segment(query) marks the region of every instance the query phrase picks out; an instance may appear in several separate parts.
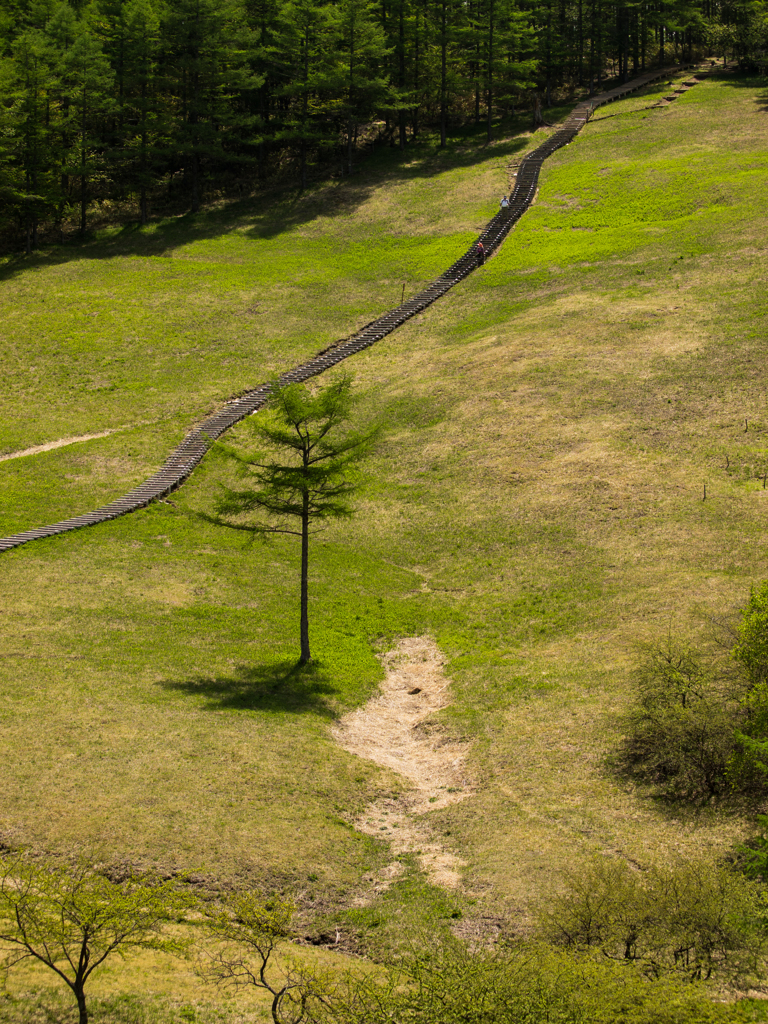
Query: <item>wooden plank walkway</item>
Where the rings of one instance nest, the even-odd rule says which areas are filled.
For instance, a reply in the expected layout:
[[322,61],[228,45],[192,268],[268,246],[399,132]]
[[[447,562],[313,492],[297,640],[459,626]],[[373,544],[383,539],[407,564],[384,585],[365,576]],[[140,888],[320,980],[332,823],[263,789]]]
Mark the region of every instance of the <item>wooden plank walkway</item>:
[[[568,144],[585,125],[595,108],[627,96],[662,78],[678,73],[693,65],[683,65],[671,68],[657,69],[578,104],[557,131],[521,161],[509,207],[496,215],[471,247],[444,273],[413,298],[371,322],[355,334],[282,375],[279,380],[280,385],[308,380],[386,337],[413,316],[421,312],[479,267],[478,243],[482,243],[486,256],[496,250],[514,225],[531,205],[537,189],[540,170],[544,160],[558,149]],[[123,496],[98,509],[57,523],[28,530],[0,539],[0,553],[29,542],[104,522],[147,506],[151,502],[165,497],[183,483],[206,454],[210,441],[218,439],[225,431],[267,403],[273,385],[264,384],[227,404],[191,431],[152,477]],[[693,79],[686,86],[697,84]]]

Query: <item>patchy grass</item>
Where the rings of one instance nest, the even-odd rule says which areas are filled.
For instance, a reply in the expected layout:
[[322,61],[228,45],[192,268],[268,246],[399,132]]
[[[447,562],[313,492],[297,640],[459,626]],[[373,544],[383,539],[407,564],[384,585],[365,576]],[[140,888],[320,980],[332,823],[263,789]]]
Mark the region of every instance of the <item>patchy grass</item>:
[[[699,85],[667,108],[646,112],[639,96],[612,106],[544,166],[537,203],[486,268],[390,338],[354,359],[363,418],[388,423],[357,517],[316,537],[312,553],[311,616],[317,663],[308,673],[296,672],[297,549],[288,539],[254,547],[187,516],[177,504],[207,507],[219,469],[207,462],[175,500],[97,528],[41,542],[4,554],[1,729],[6,752],[0,825],[7,838],[60,850],[97,845],[116,857],[198,871],[212,878],[298,886],[320,918],[334,920],[350,905],[348,924],[365,934],[395,933],[398,909],[421,901],[439,919],[452,916],[412,873],[380,897],[374,880],[390,858],[386,844],[354,833],[347,820],[400,781],[334,747],[327,729],[332,716],[367,699],[381,675],[374,651],[405,635],[431,633],[448,655],[455,702],[441,717],[446,729],[471,740],[475,796],[428,816],[444,842],[468,862],[466,913],[494,911],[525,930],[529,906],[578,860],[602,849],[643,864],[705,849],[719,856],[750,828],[752,809],[705,807],[689,813],[665,806],[606,775],[638,640],[700,614],[736,607],[767,573],[768,413],[764,372],[766,325],[765,255],[768,128],[759,80],[724,78]],[[444,267],[492,211],[510,158],[537,140],[518,139],[472,154],[417,151],[405,165],[374,164],[368,178],[260,209],[242,205],[6,265],[7,399],[3,451],[122,425],[125,432],[0,465],[2,533],[72,514],[120,493],[155,467],[189,422],[219,401],[358,326]]]
[[[467,247],[496,207],[495,190],[504,190],[505,167],[512,154],[537,141],[523,135],[481,150],[475,144],[457,144],[444,154],[425,144],[401,156],[382,152],[350,183],[322,185],[305,194],[285,193],[140,227],[103,231],[87,244],[59,247],[29,258],[5,259],[0,265],[4,285],[0,306],[5,362],[4,415],[0,430],[0,454],[74,435],[82,435],[115,427],[152,423],[168,448],[188,424],[239,391],[255,386],[275,372],[356,329],[408,294],[416,292]],[[143,444],[152,437],[141,430],[131,456],[156,460],[156,450]],[[31,402],[45,414],[30,418]],[[114,476],[113,487],[129,478]]]
[[[437,814],[446,831],[474,850],[478,891],[489,882],[521,911],[534,891],[557,883],[558,872],[589,850],[615,851],[642,863],[704,848],[723,853],[748,825],[740,812],[707,808],[692,814],[674,812],[607,778],[602,763],[615,738],[637,640],[685,620],[690,609],[711,612],[738,605],[768,568],[763,538],[768,502],[763,486],[768,424],[762,358],[766,335],[764,194],[768,125],[758,103],[758,83],[723,79],[698,86],[670,107],[650,115],[640,111],[594,124],[545,166],[537,203],[487,268],[435,310],[436,325],[408,326],[393,339],[393,371],[381,388],[442,404],[439,427],[398,435],[399,455],[389,463],[401,488],[411,486],[412,501],[390,500],[406,529],[382,528],[390,558],[420,569],[435,601],[452,607],[464,620],[452,667],[458,698],[448,720],[476,737],[478,796]],[[645,202],[646,181],[657,174],[671,189]]]

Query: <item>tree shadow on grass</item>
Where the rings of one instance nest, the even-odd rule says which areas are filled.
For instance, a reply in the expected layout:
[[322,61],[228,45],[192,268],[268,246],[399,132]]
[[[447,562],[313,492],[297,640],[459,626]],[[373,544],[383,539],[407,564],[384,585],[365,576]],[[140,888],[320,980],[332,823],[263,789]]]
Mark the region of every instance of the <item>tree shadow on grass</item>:
[[20,253],[10,256],[0,270],[0,280],[9,280],[17,275],[72,261],[99,260],[130,256],[151,257],[172,257],[176,249],[194,242],[215,239],[234,231],[240,231],[248,238],[272,240],[289,230],[311,224],[320,216],[346,218],[383,185],[392,180],[429,179],[449,170],[482,166],[485,162],[506,156],[511,159],[527,147],[529,132],[517,121],[505,128],[515,133],[488,146],[475,138],[482,132],[475,126],[458,133],[447,148],[441,151],[431,140],[412,143],[405,152],[379,147],[376,152],[360,152],[357,174],[337,181],[324,174],[304,193],[295,183],[287,182],[248,197],[216,203],[196,213],[169,216],[150,223],[148,230],[143,229],[134,221],[106,234],[98,230],[81,241],[76,236],[63,245],[46,244],[30,256]]
[[733,88],[748,88],[753,89],[765,86],[766,82],[766,76],[760,74],[755,71],[740,70],[732,67],[727,69],[719,68],[720,74],[716,70],[710,77],[718,82],[719,84]]
[[203,706],[209,710],[252,710],[270,713],[312,713],[327,719],[337,717],[329,697],[338,692],[331,684],[329,675],[320,665],[312,663],[303,667],[293,662],[284,661],[267,665],[237,665],[231,674],[212,677],[200,676],[187,680],[164,680],[157,684],[167,691],[185,694],[202,700]]
[[712,76],[722,85],[734,89],[746,88],[751,89],[763,88],[762,92],[755,96],[755,101],[761,112],[768,112],[768,90],[765,90],[766,80],[766,75],[759,75],[754,72],[724,72],[720,75]]

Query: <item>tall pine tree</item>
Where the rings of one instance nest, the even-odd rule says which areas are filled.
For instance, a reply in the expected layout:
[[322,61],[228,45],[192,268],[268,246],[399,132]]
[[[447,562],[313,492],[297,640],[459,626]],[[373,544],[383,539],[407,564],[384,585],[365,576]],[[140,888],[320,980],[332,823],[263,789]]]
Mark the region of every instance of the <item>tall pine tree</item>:
[[259,85],[248,66],[251,35],[245,24],[245,12],[237,0],[175,0],[163,27],[168,55],[168,84],[173,101],[172,154],[183,167],[193,212],[200,208],[205,173],[229,160],[241,159],[246,130],[254,123],[246,102],[246,93]]

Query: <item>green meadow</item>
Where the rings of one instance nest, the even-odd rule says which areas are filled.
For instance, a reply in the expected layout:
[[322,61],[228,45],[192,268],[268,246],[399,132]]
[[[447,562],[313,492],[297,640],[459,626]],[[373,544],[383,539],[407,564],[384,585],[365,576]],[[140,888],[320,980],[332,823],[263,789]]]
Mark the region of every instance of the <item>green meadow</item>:
[[[733,613],[768,574],[768,385],[767,381],[768,89],[765,79],[723,76],[706,80],[666,107],[646,109],[670,89],[664,84],[599,110],[574,142],[545,162],[536,202],[485,267],[396,333],[345,364],[355,376],[359,422],[385,424],[353,520],[331,525],[313,540],[310,569],[311,672],[298,673],[298,548],[290,538],[252,545],[191,515],[210,508],[223,466],[208,458],[171,500],[103,525],[3,553],[0,719],[3,751],[0,840],[57,853],[97,850],[110,859],[198,875],[209,883],[299,890],[307,933],[333,924],[360,944],[393,941],[404,921],[501,920],[512,933],[527,935],[536,908],[571,869],[604,850],[644,866],[701,853],[723,858],[754,829],[755,807],[727,803],[680,810],[613,776],[606,762],[620,735],[639,643],[671,629],[699,632],[709,617]],[[143,228],[125,228],[0,265],[4,394],[0,454],[112,430],[107,436],[0,462],[0,536],[86,511],[123,493],[153,472],[190,426],[226,400],[347,335],[438,276],[471,242],[509,187],[508,168],[544,136],[521,132],[487,147],[457,139],[443,152],[426,144],[370,156],[351,180],[240,201]],[[407,782],[338,748],[329,731],[334,719],[370,698],[383,674],[377,657],[404,636],[432,635],[446,656],[453,703],[437,719],[446,736],[467,740],[471,795],[426,817],[436,837],[466,862],[463,889],[448,894],[428,884],[413,863],[382,896],[369,880],[392,858],[387,842],[357,833],[350,822],[371,799],[402,791]],[[168,971],[143,966],[141,991],[165,999]],[[203,1007],[197,1020],[221,1019]]]

